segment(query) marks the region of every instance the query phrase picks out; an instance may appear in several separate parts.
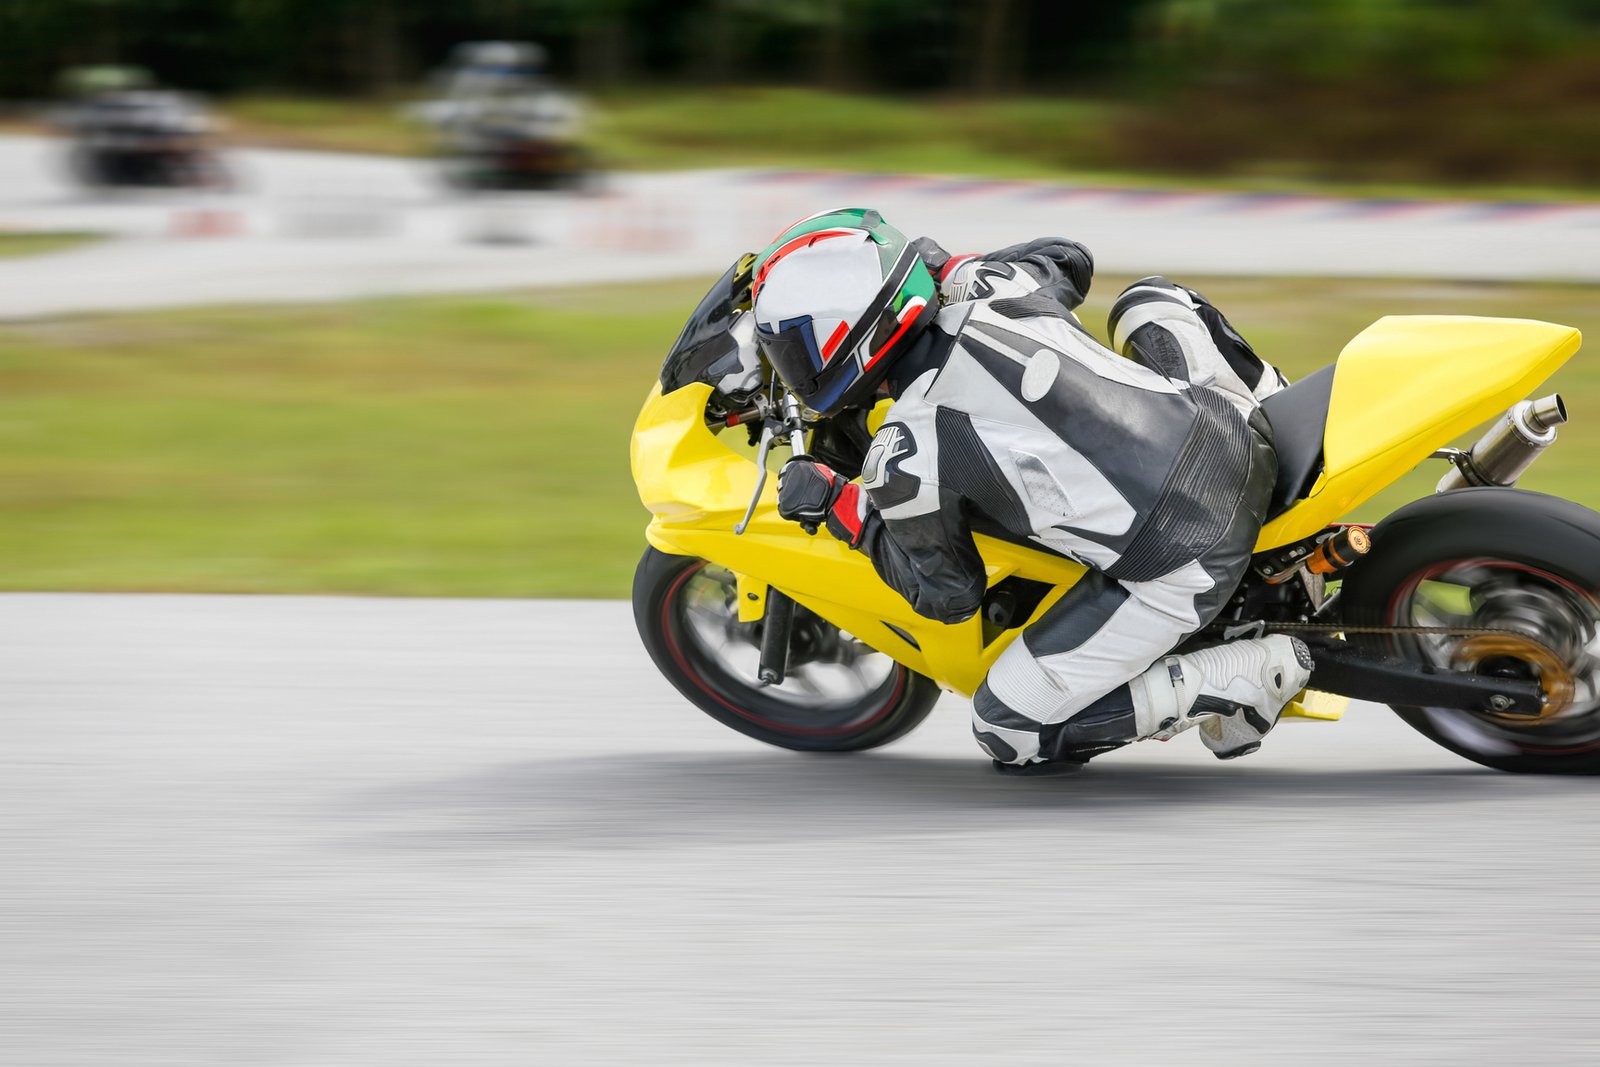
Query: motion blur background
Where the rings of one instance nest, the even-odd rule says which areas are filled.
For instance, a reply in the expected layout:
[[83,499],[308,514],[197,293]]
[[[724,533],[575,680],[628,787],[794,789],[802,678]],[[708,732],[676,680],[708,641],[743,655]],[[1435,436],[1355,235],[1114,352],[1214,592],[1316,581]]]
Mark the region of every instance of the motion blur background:
[[[1481,774],[1369,704],[1336,725],[1281,730],[1245,764],[1216,764],[1196,745],[1139,745],[1065,781],[991,778],[954,699],[892,750],[836,761],[765,749],[714,724],[666,686],[635,641],[626,598],[645,522],[626,467],[631,422],[685,316],[724,266],[798,216],[853,201],[964,253],[1058,232],[1091,245],[1100,268],[1083,321],[1100,333],[1111,298],[1134,277],[1164,272],[1206,292],[1265,356],[1298,378],[1382,314],[1432,312],[1546,318],[1600,337],[1600,4],[1593,0],[986,0],[0,0],[0,591],[0,668],[0,1062],[22,1064],[856,1063],[1023,1062],[1594,1063],[1596,819],[1583,781]],[[1600,506],[1600,365],[1584,351],[1556,379],[1574,419],[1523,483]],[[1432,488],[1431,464],[1363,509],[1369,519]],[[348,597],[110,596],[106,594],[355,594]]]
[[[1591,2],[1174,0],[1072,5],[1006,0],[977,4],[897,0],[659,3],[636,0],[9,0],[0,6],[0,84],[7,154],[0,189],[0,372],[1,585],[7,588],[623,596],[642,521],[623,462],[630,415],[703,282],[794,217],[842,201],[871,200],[905,228],[976,248],[1055,231],[1088,241],[1102,263],[1090,316],[1132,276],[1172,272],[1207,290],[1271,358],[1296,375],[1330,360],[1346,339],[1381,313],[1443,311],[1544,317],[1587,327],[1595,314],[1589,290],[1559,283],[1594,280],[1600,141],[1600,8]],[[464,41],[541,44],[538,81],[576,104],[586,179],[564,189],[513,190],[449,178],[450,143],[421,101],[451,98],[449,67]],[[125,189],[73,180],[60,113],[71,101],[69,70],[142,67],[152,84],[209,96],[224,181],[211,188]],[[1535,478],[1587,500],[1582,447],[1555,450]],[[1588,378],[1576,368],[1564,380],[1585,445]]]

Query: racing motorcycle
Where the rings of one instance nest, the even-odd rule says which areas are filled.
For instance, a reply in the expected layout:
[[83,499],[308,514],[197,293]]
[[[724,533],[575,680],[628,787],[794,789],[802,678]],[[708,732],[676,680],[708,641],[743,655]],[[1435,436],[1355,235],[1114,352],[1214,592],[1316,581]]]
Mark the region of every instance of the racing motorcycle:
[[[1221,614],[1178,651],[1273,632],[1305,639],[1316,661],[1310,688],[1284,709],[1283,718],[1337,721],[1352,697],[1387,704],[1428,739],[1479,764],[1511,772],[1600,773],[1600,514],[1567,500],[1514,488],[1568,417],[1560,395],[1524,399],[1579,349],[1579,331],[1533,320],[1451,316],[1394,316],[1380,319],[1352,339],[1335,361],[1264,402],[1280,463],[1270,519],[1261,531],[1251,567]],[[636,625],[654,664],[688,700],[722,723],[763,742],[804,751],[855,751],[881,746],[908,733],[926,717],[943,689],[971,695],[1001,652],[1084,575],[1084,566],[1042,545],[975,522],[975,537],[990,577],[981,611],[962,623],[924,619],[880,579],[865,555],[778,517],[768,464],[778,446],[803,455],[819,427],[755,352],[746,273],[737,264],[706,295],[670,352],[634,426],[630,462],[640,497],[652,516],[632,589]],[[1343,517],[1430,456],[1447,464],[1435,494],[1402,506],[1373,527]],[[1489,419],[1494,424],[1469,450],[1447,444]]]
[[230,179],[218,149],[218,122],[187,95],[163,91],[143,90],[99,94],[80,103],[61,122],[71,139],[67,160],[68,170],[82,186],[92,189],[131,187],[194,188],[226,188]]

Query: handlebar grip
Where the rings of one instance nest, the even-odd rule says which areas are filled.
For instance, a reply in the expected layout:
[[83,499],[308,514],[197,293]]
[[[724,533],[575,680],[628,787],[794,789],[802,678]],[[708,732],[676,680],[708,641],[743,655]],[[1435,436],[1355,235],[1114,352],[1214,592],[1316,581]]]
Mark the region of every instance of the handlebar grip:
[[807,534],[814,536],[818,532],[819,524],[815,522],[803,521],[800,524]]

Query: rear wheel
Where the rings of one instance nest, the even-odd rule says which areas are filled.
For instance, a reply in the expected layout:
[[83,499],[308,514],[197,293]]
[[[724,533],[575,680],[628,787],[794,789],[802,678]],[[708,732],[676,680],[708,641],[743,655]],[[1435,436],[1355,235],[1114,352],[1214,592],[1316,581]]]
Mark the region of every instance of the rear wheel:
[[670,555],[648,548],[636,571],[633,592],[634,617],[641,637],[657,667],[687,699],[721,723],[768,744],[804,751],[852,751],[878,747],[904,736],[927,716],[940,694],[937,686],[930,680],[866,646],[800,605],[796,605],[788,673],[783,685],[763,688],[756,682],[762,624],[738,621],[735,575],[726,569],[698,558]]
[[1403,634],[1352,636],[1396,655],[1434,667],[1540,681],[1548,702],[1546,714],[1536,718],[1428,707],[1394,706],[1403,720],[1441,746],[1488,767],[1515,772],[1600,774],[1600,515],[1568,501],[1519,490],[1469,488],[1411,503],[1376,527],[1372,553],[1351,569],[1341,591],[1341,616],[1353,624],[1495,630],[1494,634],[1460,635]]

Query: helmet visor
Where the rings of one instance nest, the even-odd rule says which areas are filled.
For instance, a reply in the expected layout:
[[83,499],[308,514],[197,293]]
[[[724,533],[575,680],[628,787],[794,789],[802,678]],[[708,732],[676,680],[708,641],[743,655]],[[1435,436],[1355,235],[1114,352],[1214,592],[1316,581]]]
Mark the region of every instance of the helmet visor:
[[781,321],[775,330],[758,325],[755,337],[763,353],[784,384],[807,407],[821,414],[832,414],[849,388],[861,375],[859,365],[852,359],[838,358],[825,362],[819,351],[811,316]]
[[785,385],[792,391],[803,396],[812,389],[823,364],[816,342],[811,318],[807,316],[781,321],[774,330],[757,323],[756,337],[759,347]]

